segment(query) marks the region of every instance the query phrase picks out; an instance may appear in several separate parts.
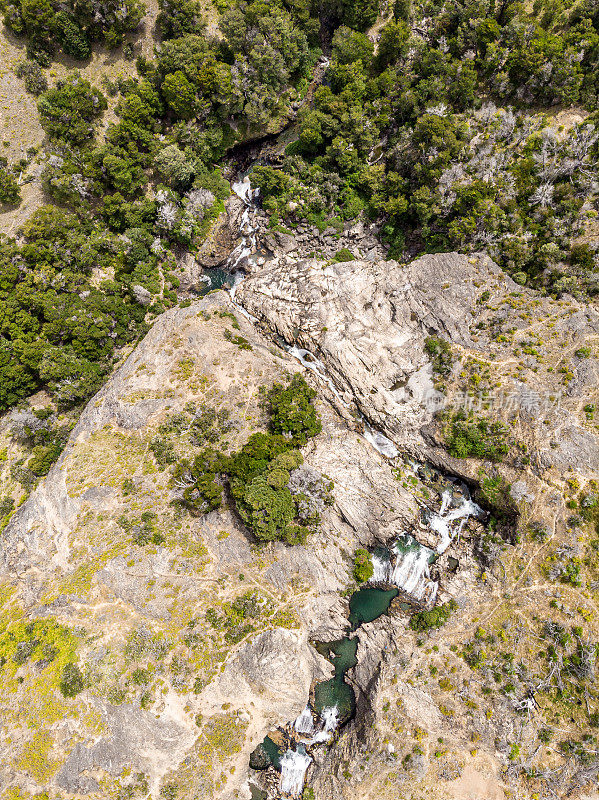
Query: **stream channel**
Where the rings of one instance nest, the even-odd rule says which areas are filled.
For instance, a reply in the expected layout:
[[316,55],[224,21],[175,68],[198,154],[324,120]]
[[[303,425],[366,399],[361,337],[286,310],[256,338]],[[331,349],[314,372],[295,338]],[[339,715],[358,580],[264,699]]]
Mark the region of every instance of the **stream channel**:
[[[307,771],[313,760],[312,748],[330,745],[339,728],[354,716],[356,705],[355,694],[347,674],[357,663],[358,640],[354,634],[362,624],[372,622],[388,612],[392,602],[399,596],[399,607],[408,612],[418,608],[431,608],[436,602],[438,582],[431,577],[431,565],[460,534],[467,519],[472,516],[482,518],[485,512],[472,501],[467,487],[437,474],[436,481],[444,484],[438,512],[424,511],[421,523],[439,536],[435,549],[423,546],[409,532],[400,532],[392,542],[371,550],[373,574],[368,583],[355,591],[349,598],[348,626],[344,637],[335,641],[312,643],[316,650],[333,664],[333,677],[314,686],[307,705],[297,719],[269,734],[250,756],[250,767],[258,771],[273,768],[279,772],[278,789],[280,796],[292,798],[301,796]],[[232,303],[241,314],[252,321],[258,321],[235,301],[236,288],[244,277],[244,269],[260,264],[257,254],[257,203],[259,190],[253,189],[246,174],[231,185],[233,191],[246,205],[240,220],[241,240],[230,256],[224,269],[206,270],[206,291],[223,288],[228,290]],[[283,342],[286,351],[329,387],[341,403],[347,406],[320,360],[307,350]],[[363,437],[390,462],[398,459],[399,453],[394,444],[362,418],[364,426]],[[249,781],[252,797],[260,800],[268,795]],[[410,464],[415,473],[420,465]]]

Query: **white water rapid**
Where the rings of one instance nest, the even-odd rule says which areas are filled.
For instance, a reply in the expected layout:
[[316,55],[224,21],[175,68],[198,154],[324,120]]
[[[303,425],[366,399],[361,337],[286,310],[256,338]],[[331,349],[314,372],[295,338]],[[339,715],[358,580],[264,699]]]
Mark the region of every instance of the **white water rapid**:
[[[429,516],[428,523],[429,527],[439,535],[439,541],[436,548],[437,553],[441,554],[445,552],[455,537],[459,538],[465,523],[470,516],[478,516],[483,513],[481,508],[469,498],[464,498],[456,508],[449,509],[452,496],[450,490],[446,490],[442,496],[442,501],[440,511]],[[459,525],[451,524],[459,520]]]
[[389,439],[380,432],[372,428],[368,422],[362,417],[364,425],[364,438],[380,453],[387,458],[394,459],[399,455],[399,451],[390,439]]
[[305,742],[309,746],[330,741],[339,723],[339,711],[337,706],[323,708],[320,717],[322,721],[323,725],[322,729],[315,733],[310,739]]
[[424,604],[433,606],[438,590],[438,583],[430,578],[430,565],[434,556],[434,551],[420,544],[410,535],[402,533],[398,539],[392,544],[390,556],[394,556],[394,561],[379,554],[373,554],[372,559],[374,571],[370,582],[394,585]]
[[298,797],[302,791],[307,770],[313,759],[308,755],[304,746],[299,744],[296,750],[288,749],[280,759],[281,773],[279,787],[281,792],[288,797]]
[[[327,373],[323,362],[306,349],[294,345],[287,347],[287,352],[299,361],[304,367],[312,372],[329,387],[335,396],[344,407],[349,408],[350,404],[341,396],[334,383]],[[380,453],[387,458],[394,459],[399,455],[399,451],[390,439],[370,425],[362,414],[361,417],[364,427],[363,437]]]
[[332,380],[328,377],[324,363],[315,356],[309,351],[294,345],[286,348],[288,353],[295,358],[307,369],[311,371],[328,386],[343,406],[347,407],[350,405],[340,395]]
[[338,726],[339,722],[339,710],[337,706],[327,707],[323,708],[320,715],[321,729],[317,730],[309,703],[302,712],[296,719],[293,724],[293,728],[300,736],[301,740],[305,745],[309,746],[330,741],[334,732]]
[[394,585],[424,604],[430,606],[435,603],[439,584],[430,577],[430,566],[435,556],[445,552],[454,539],[459,538],[464,525],[470,516],[478,516],[483,513],[482,509],[468,497],[463,498],[455,508],[451,508],[452,502],[452,491],[446,488],[442,495],[439,511],[429,515],[427,521],[428,527],[440,536],[435,550],[419,544],[415,538],[405,533],[401,533],[391,546],[389,554],[374,553],[372,557],[373,573],[370,583]]
[[245,262],[251,267],[256,266],[255,254],[257,247],[257,237],[258,225],[256,220],[257,212],[255,202],[260,193],[258,188],[252,188],[249,177],[246,176],[232,184],[232,190],[244,203],[246,207],[242,214],[240,224],[241,241],[231,253],[226,265],[232,274],[232,285],[229,291],[232,304],[241,314],[254,323],[258,322],[257,318],[252,315],[244,308],[235,301],[235,294],[238,286],[244,278],[244,273],[239,265]]
[[315,733],[315,727],[310,707],[308,704],[294,722],[294,728],[297,733],[311,735]]
[[433,605],[435,601],[438,589],[438,583],[430,578],[430,565],[434,552],[425,546],[418,546],[414,539],[415,546],[402,547],[400,541],[394,543],[393,550],[396,555],[396,562],[390,576],[391,583],[423,603]]

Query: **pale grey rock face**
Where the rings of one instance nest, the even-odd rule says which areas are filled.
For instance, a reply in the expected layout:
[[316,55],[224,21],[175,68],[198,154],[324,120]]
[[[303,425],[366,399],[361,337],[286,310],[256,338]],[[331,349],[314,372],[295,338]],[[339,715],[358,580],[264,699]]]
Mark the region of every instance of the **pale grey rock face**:
[[239,238],[239,221],[245,207],[242,201],[236,196],[232,196],[225,202],[225,213],[220,215],[213,226],[196,254],[196,260],[200,266],[207,268],[214,268],[224,264],[233,250]]
[[109,729],[109,736],[103,736],[94,744],[89,747],[77,742],[57,775],[56,782],[59,787],[71,793],[86,795],[99,790],[99,784],[95,777],[101,770],[115,777],[121,775],[126,768],[145,771],[150,777],[151,788],[156,792],[162,765],[176,760],[177,755],[182,758],[187,748],[192,745],[196,735],[192,726],[182,724],[180,720],[166,715],[158,719],[152,714],[128,704],[117,706],[103,703],[98,709]]
[[[314,355],[315,370],[328,378],[321,381],[322,391],[341,413],[352,402],[369,421],[417,459],[426,458],[452,473],[475,475],[462,460],[450,457],[437,440],[433,423],[435,412],[444,406],[445,398],[435,389],[432,364],[425,348],[427,337],[436,336],[450,343],[457,358],[480,357],[492,363],[520,366],[509,341],[511,332],[537,333],[549,347],[554,339],[574,357],[572,379],[564,382],[557,371],[539,374],[537,360],[522,352],[520,374],[512,375],[505,369],[494,413],[508,422],[516,412],[529,431],[540,464],[545,468],[599,470],[599,442],[594,433],[582,426],[578,413],[593,395],[599,373],[598,359],[577,357],[578,350],[599,334],[599,313],[572,300],[539,299],[535,293],[517,285],[485,254],[466,255],[448,253],[423,256],[404,266],[394,261],[325,263],[313,259],[295,261],[282,254],[246,279],[238,288],[236,299],[274,334]],[[557,344],[551,357],[559,362],[562,352]],[[534,313],[520,313],[524,302]],[[449,396],[450,405],[461,399]]]
[[[403,530],[412,530],[421,510],[415,498],[394,475],[388,460],[356,432],[362,425],[350,409],[352,402],[365,417],[418,458],[430,458],[455,473],[468,472],[468,464],[448,456],[435,437],[432,366],[425,349],[426,337],[436,334],[450,342],[457,351],[506,358],[490,332],[474,330],[476,319],[485,318],[478,305],[484,291],[522,292],[488,258],[447,254],[424,257],[404,267],[393,261],[328,263],[274,259],[239,286],[236,299],[273,333],[314,353],[337,390],[306,371],[307,378],[318,386],[323,432],[304,448],[305,465],[293,479],[309,486],[320,473],[334,481],[334,505],[321,507],[322,527],[305,545],[290,548],[278,542],[268,548],[261,589],[285,601],[297,594],[297,628],[278,627],[250,635],[231,650],[199,694],[179,695],[171,685],[159,718],[138,708],[104,706],[101,710],[110,734],[74,747],[57,773],[56,784],[72,794],[97,792],[96,770],[115,776],[130,768],[149,772],[155,797],[162,779],[182,764],[197,740],[194,715],[218,715],[225,706],[249,725],[228,786],[216,798],[234,797],[245,781],[249,753],[274,726],[288,724],[303,709],[314,682],[331,676],[331,666],[315,653],[308,641],[339,639],[347,629],[347,599],[340,594],[350,583],[355,548],[389,542]],[[41,579],[68,574],[75,549],[70,538],[85,510],[110,514],[118,500],[116,487],[93,484],[80,493],[71,491],[69,472],[76,448],[109,425],[130,436],[150,436],[153,424],[185,406],[194,393],[188,388],[163,394],[178,361],[197,356],[199,375],[205,372],[235,410],[249,374],[254,382],[243,399],[257,393],[257,387],[301,366],[239,316],[240,332],[252,343],[252,352],[226,352],[220,313],[233,310],[224,293],[165,313],[84,411],[62,457],[4,530],[0,574],[18,576],[22,603],[41,617],[53,614],[69,624],[86,604],[121,609],[148,627],[171,623],[170,596],[164,589],[148,599],[148,580],[172,572],[166,547],[138,556],[133,565],[121,552],[105,560],[94,575],[94,598],[65,593],[46,603],[39,589]],[[411,638],[398,614],[363,626],[359,633],[358,665],[349,676],[359,693],[360,720],[347,726],[339,743],[314,766],[314,786],[323,800],[351,797],[351,786],[342,790],[339,765],[366,751],[384,697],[382,677],[387,658],[398,668]],[[237,580],[254,558],[251,538],[229,510],[196,519],[193,528],[211,556],[210,574],[173,573],[181,594],[201,603],[205,586]],[[540,434],[538,463],[546,469],[599,468],[599,449],[596,438],[566,406],[553,414],[560,424],[554,448],[546,446],[554,428]],[[472,524],[452,550],[459,558],[459,571],[444,578],[438,599],[458,598],[460,606],[476,602],[477,569],[472,555],[473,541],[483,532]],[[443,731],[447,725],[428,693],[402,681],[397,689],[410,723]],[[576,313],[556,322],[555,329],[580,338],[599,330],[595,313]],[[514,471],[512,498],[530,505],[538,503],[540,477]],[[579,365],[570,388],[572,402],[578,405],[595,380],[595,363],[591,360]],[[369,761],[373,769],[385,764],[389,755],[378,749]],[[499,310],[505,324],[524,325],[508,308]],[[539,415],[528,405],[521,414],[525,424],[536,424]],[[219,245],[224,253],[235,225],[230,221]],[[229,205],[230,220],[242,209],[234,198]],[[435,567],[449,571],[447,553]],[[426,762],[417,763],[414,774],[425,771]],[[476,464],[469,475],[477,481]]]
[[152,300],[152,294],[144,287],[140,285],[134,285],[132,288],[133,294],[137,302],[144,306],[150,305]]
[[246,642],[227,663],[224,670],[203,692],[207,708],[212,705],[216,710],[224,703],[233,701],[239,708],[255,706],[269,724],[278,724],[281,719],[294,720],[304,708],[313,681],[331,678],[332,666],[308,646],[308,636],[295,631],[278,628],[258,635]]
[[[4,532],[0,557],[0,577],[19,576],[19,597],[26,614],[57,618],[65,625],[89,627],[99,639],[85,657],[95,670],[118,640],[117,653],[133,627],[151,632],[178,625],[168,581],[176,581],[178,596],[193,604],[195,616],[203,620],[208,604],[204,594],[210,586],[231,587],[231,595],[251,589],[258,574],[260,591],[282,605],[294,600],[292,628],[281,625],[251,634],[231,647],[198,693],[172,682],[151,711],[94,700],[107,728],[100,736],[82,737],[75,748],[67,747],[54,784],[65,792],[103,796],[102,775],[119,776],[131,770],[148,774],[153,796],[192,752],[199,734],[195,715],[209,719],[227,713],[248,722],[244,741],[231,763],[236,768],[226,788],[205,797],[228,797],[244,784],[250,752],[275,727],[289,723],[304,709],[314,682],[331,677],[332,667],[308,643],[314,639],[327,641],[341,638],[347,629],[348,600],[340,594],[350,584],[355,548],[390,539],[411,523],[418,510],[412,497],[394,478],[390,464],[325,401],[317,399],[324,431],[304,448],[304,466],[293,476],[297,484],[314,493],[323,522],[305,546],[289,547],[279,542],[259,551],[265,562],[263,573],[256,569],[257,545],[229,508],[190,521],[191,530],[206,548],[210,564],[204,572],[186,568],[189,559],[164,545],[135,549],[126,533],[115,533],[122,547],[96,566],[89,587],[64,591],[47,601],[44,588],[71,578],[77,568],[78,548],[88,535],[81,523],[92,512],[117,531],[119,518],[133,501],[121,493],[122,474],[114,481],[109,464],[116,457],[102,437],[109,430],[132,444],[150,441],[161,421],[197,398],[197,389],[177,376],[180,364],[194,359],[194,375],[206,377],[242,427],[240,443],[256,428],[258,388],[302,368],[295,359],[274,347],[239,314],[240,333],[253,344],[250,352],[224,342],[223,330],[234,310],[224,292],[164,313],[84,410],[60,459],[24,504],[17,510]],[[79,490],[80,463],[98,456],[100,449],[109,466],[107,473],[89,473]],[[138,469],[132,476],[137,495],[153,490],[155,474]],[[333,505],[324,504],[316,489],[321,474],[334,481]],[[157,502],[166,508],[175,490],[166,488]],[[75,734],[77,721],[64,724],[64,741]],[[103,548],[90,541],[88,558],[103,554]],[[367,671],[375,662],[374,654],[364,663]],[[246,402],[254,410],[247,416]]]
[[472,345],[469,323],[483,283],[506,277],[488,257],[469,258],[454,253],[422,257],[406,267],[390,260],[374,263],[355,261],[327,264],[312,259],[291,264],[287,261],[271,262],[248,278],[238,289],[237,298],[250,313],[262,320],[288,343],[295,343],[317,355],[324,363],[335,384],[352,397],[358,407],[373,423],[385,428],[396,443],[412,444],[420,428],[432,419],[434,392],[430,363],[423,347],[428,335],[438,335],[464,347]]

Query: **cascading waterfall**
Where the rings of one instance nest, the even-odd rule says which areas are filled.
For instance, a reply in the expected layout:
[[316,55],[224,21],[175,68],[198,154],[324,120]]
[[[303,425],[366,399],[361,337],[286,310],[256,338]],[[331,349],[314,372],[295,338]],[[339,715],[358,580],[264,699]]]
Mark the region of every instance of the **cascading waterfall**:
[[421,545],[412,537],[403,533],[399,540],[394,543],[393,550],[396,556],[396,562],[391,572],[390,582],[424,604],[433,605],[435,601],[438,589],[438,583],[430,578],[430,565],[434,557],[434,551],[427,547]]
[[318,359],[309,351],[294,345],[286,347],[288,353],[295,358],[307,369],[311,371],[330,388],[333,393],[343,406],[349,407],[349,404],[341,396],[333,382],[326,373],[326,369],[324,363]]
[[296,719],[294,723],[294,728],[297,733],[302,734],[311,735],[315,733],[315,726],[311,710],[308,704],[302,712]]
[[[288,353],[299,361],[304,367],[312,372],[329,387],[335,396],[344,407],[349,408],[350,404],[341,395],[330,377],[326,374],[326,368],[323,362],[306,349],[293,345],[286,348]],[[394,459],[399,456],[399,451],[390,439],[370,425],[363,415],[360,415],[364,428],[363,437],[380,453],[387,458]]]
[[[448,510],[451,502],[451,492],[447,490],[443,493],[441,507],[439,512],[431,514],[428,520],[428,526],[440,536],[436,549],[437,554],[443,554],[455,538],[459,538],[464,525],[470,516],[478,516],[483,513],[481,508],[468,497],[462,499],[460,505],[455,508]],[[451,524],[459,520],[459,525],[455,526]]]
[[228,266],[234,274],[241,261],[247,260],[251,265],[255,265],[254,254],[257,247],[257,233],[258,227],[256,221],[257,210],[255,205],[255,201],[259,195],[259,189],[252,189],[249,179],[246,175],[243,180],[233,183],[232,187],[233,191],[244,203],[246,207],[242,214],[240,224],[240,232],[242,236],[242,241],[232,252],[228,260]]
[[[458,507],[452,508],[452,492],[447,488],[442,494],[440,507],[438,512],[430,514],[427,520],[428,527],[439,535],[439,540],[435,550],[422,545],[413,537],[405,533],[401,533],[388,552],[376,552],[372,555],[373,573],[369,583],[376,584],[389,584],[399,588],[418,601],[429,606],[434,605],[438,590],[438,582],[430,578],[430,566],[436,556],[445,552],[454,539],[459,538],[464,525],[470,516],[480,516],[484,511],[468,497],[463,498]],[[454,525],[459,519],[459,525]]]
[[[260,321],[235,302],[236,289],[244,277],[244,272],[237,266],[245,260],[250,266],[256,266],[255,253],[257,246],[257,234],[258,226],[256,222],[257,211],[255,202],[260,193],[258,188],[253,189],[247,175],[243,179],[232,184],[232,190],[246,205],[241,219],[240,228],[242,240],[229,257],[227,265],[233,276],[233,283],[229,292],[233,304],[244,316],[254,322]],[[295,345],[286,345],[287,352],[326,384],[343,406],[347,408],[350,404],[343,398],[332,380],[327,373],[324,363],[308,350]],[[371,426],[361,414],[364,427],[363,437],[380,453],[387,458],[395,459],[400,453],[392,441]]]
[[362,417],[364,425],[364,438],[380,453],[387,458],[394,459],[399,455],[399,451],[390,439],[389,439],[380,432],[372,428],[368,422]]
[[339,722],[339,710],[337,706],[334,706],[323,709],[321,716],[324,724],[324,732],[329,733],[333,733],[337,727]]
[[279,787],[282,793],[290,797],[296,797],[301,794],[303,787],[306,773],[312,759],[307,753],[304,745],[299,744],[296,750],[288,749],[281,758],[281,773]]
[[438,589],[438,583],[430,578],[430,565],[434,559],[435,554],[433,550],[419,544],[415,538],[403,532],[392,545],[389,554],[374,553],[372,557],[374,571],[370,583],[389,584],[397,587],[415,599],[427,605],[434,604]]
[[252,315],[244,308],[234,300],[237,288],[244,278],[244,271],[238,266],[244,262],[251,267],[256,266],[255,254],[257,247],[257,237],[258,225],[256,220],[257,210],[255,203],[260,193],[258,188],[252,188],[248,175],[232,184],[232,190],[244,203],[246,207],[242,214],[240,224],[241,241],[231,253],[227,262],[227,267],[232,276],[232,283],[229,293],[232,304],[240,313],[253,323],[259,322],[257,318]]
[[373,574],[370,580],[371,583],[387,583],[390,581],[392,569],[390,558],[380,554],[374,553],[371,557],[373,568]]
[[[448,489],[442,495],[439,511],[428,516],[427,525],[440,536],[436,550],[423,546],[413,537],[402,532],[388,550],[375,552],[372,557],[374,571],[370,583],[395,586],[426,606],[432,607],[436,599],[439,584],[430,577],[430,566],[437,554],[443,553],[460,533],[467,519],[473,515],[477,516],[483,512],[468,496],[452,509],[452,492]],[[302,794],[307,771],[313,759],[307,749],[319,744],[330,743],[340,723],[348,719],[355,707],[353,691],[344,678],[346,670],[356,664],[357,639],[347,637],[336,644],[354,644],[352,660],[340,663],[343,652],[335,650],[335,677],[316,686],[329,694],[328,703],[324,705],[316,692],[315,707],[321,713],[313,713],[309,703],[291,725],[287,727],[291,742],[284,753],[270,741],[276,755],[267,749],[271,765],[280,769],[279,790],[287,798],[297,798]],[[229,293],[232,305],[252,323],[260,321],[235,301],[237,288],[245,276],[246,268],[251,269],[264,261],[256,258],[258,243],[257,199],[260,191],[252,187],[248,175],[232,184],[232,190],[244,203],[239,229],[241,240],[227,261],[227,272],[232,278]],[[327,386],[345,408],[351,405],[341,395],[326,369],[325,364],[306,349],[287,344],[286,351]],[[387,608],[397,593],[396,589],[367,588],[353,594],[352,599],[359,595],[383,595],[385,603],[358,615],[350,602],[350,620],[353,630],[363,622],[378,618]],[[395,460],[400,452],[392,441],[375,428],[361,415],[364,439],[387,459]],[[339,700],[340,692],[344,687],[347,691]],[[372,604],[372,597],[363,601]],[[411,464],[416,472],[419,465]],[[357,615],[352,621],[351,612]],[[267,736],[262,747],[269,741]]]
[[339,710],[337,706],[329,707],[323,709],[320,716],[323,724],[322,729],[314,734],[309,740],[304,742],[309,746],[330,741],[339,723]]

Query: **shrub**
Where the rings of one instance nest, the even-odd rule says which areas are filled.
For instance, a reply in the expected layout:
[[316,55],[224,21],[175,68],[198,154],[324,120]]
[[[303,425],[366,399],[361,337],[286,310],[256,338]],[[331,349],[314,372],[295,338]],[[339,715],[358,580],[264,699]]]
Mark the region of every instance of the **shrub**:
[[64,697],[73,697],[80,693],[84,687],[84,681],[83,676],[77,664],[72,663],[68,663],[64,666],[60,682],[60,690]]
[[355,553],[353,573],[355,580],[359,583],[367,582],[373,576],[374,568],[370,554],[366,549],[360,548]]
[[453,599],[448,602],[429,610],[418,612],[411,617],[409,624],[412,630],[419,632],[424,632],[442,627],[449,618],[451,614],[458,606]]
[[342,248],[336,252],[333,258],[334,261],[339,262],[347,262],[355,260],[355,256],[352,253],[348,248]]
[[65,53],[76,59],[83,60],[89,58],[91,52],[89,42],[79,26],[78,26],[73,17],[64,11],[60,11],[55,16],[53,21],[57,37]]
[[[187,460],[177,464],[173,476],[174,485],[183,488],[183,503],[197,513],[203,514],[218,508],[222,504],[224,484],[228,484],[230,496],[241,519],[260,541],[283,540],[290,544],[303,543],[319,521],[318,506],[306,493],[306,486],[300,480],[292,491],[290,487],[291,473],[302,465],[303,459],[296,447],[321,430],[320,421],[311,403],[316,393],[309,388],[302,377],[296,374],[286,386],[274,384],[270,391],[264,393],[265,403],[271,415],[271,433],[254,433],[239,451],[228,456],[211,447],[204,447],[191,464]],[[330,486],[324,482],[317,487],[312,480],[310,487],[313,492],[322,494],[321,501],[327,503]]]
[[267,405],[271,416],[270,428],[273,433],[289,437],[294,447],[300,447],[306,444],[309,438],[316,436],[321,430],[321,423],[312,401],[316,397],[316,393],[299,373],[295,373],[287,387],[275,383],[267,395]]
[[48,86],[47,80],[38,62],[34,60],[26,60],[19,63],[16,69],[16,75],[23,80],[27,91],[36,96],[47,90]]
[[51,467],[56,461],[64,448],[64,444],[59,442],[55,442],[48,445],[39,445],[34,448],[32,457],[29,461],[27,466],[35,475],[39,477],[47,475]]
[[38,100],[38,109],[42,126],[50,138],[64,140],[78,146],[93,137],[95,124],[107,106],[106,100],[103,94],[77,73],[66,79],[57,82],[56,87],[43,93]]
[[439,337],[433,336],[428,336],[425,341],[425,350],[431,359],[433,371],[438,374],[443,375],[448,375],[451,371],[453,360],[451,348],[448,342]]
[[13,175],[3,167],[0,165],[0,204],[16,204],[20,202],[21,198],[19,184]]
[[455,457],[460,458],[474,457],[491,461],[501,461],[508,451],[507,436],[507,428],[500,422],[493,422],[484,418],[467,418],[463,412],[459,412],[450,418],[445,430],[445,443],[450,454]]

